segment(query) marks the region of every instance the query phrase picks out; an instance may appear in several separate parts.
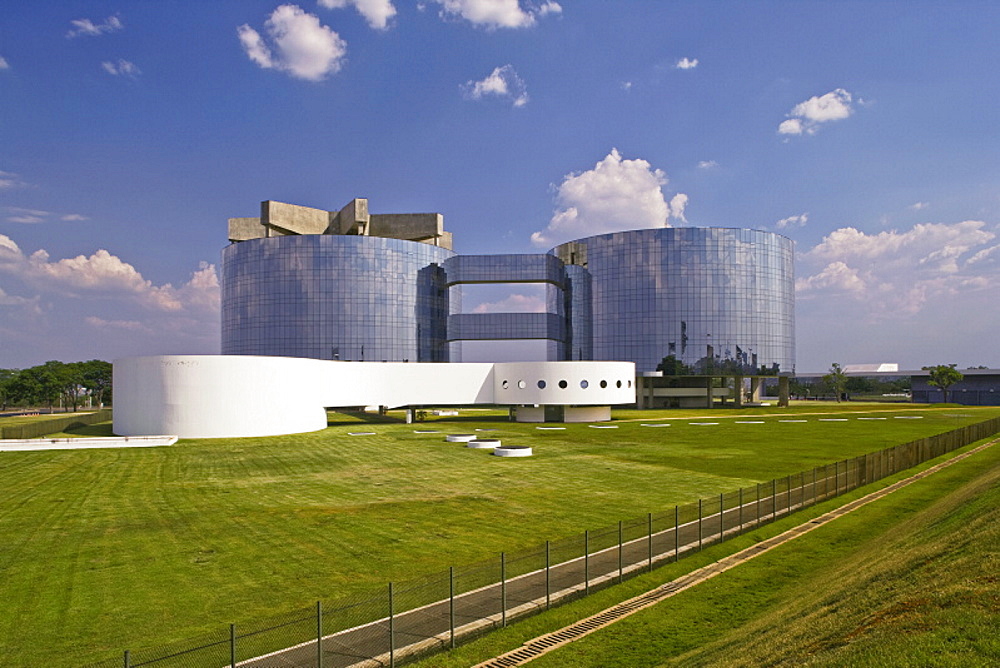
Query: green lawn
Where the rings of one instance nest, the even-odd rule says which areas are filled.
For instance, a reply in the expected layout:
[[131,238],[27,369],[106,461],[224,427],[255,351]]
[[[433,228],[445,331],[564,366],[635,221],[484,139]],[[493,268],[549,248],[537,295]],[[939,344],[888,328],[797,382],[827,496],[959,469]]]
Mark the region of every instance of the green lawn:
[[538,668],[575,667],[747,666],[776,665],[853,666],[1000,666],[1000,590],[996,587],[1000,565],[1000,447],[995,447],[925,479],[741,566],[534,661]]
[[[255,439],[186,440],[170,448],[0,453],[0,610],[0,665],[59,665],[70,654],[75,664],[118,655],[121,650],[173,641],[310,604],[381,589],[388,580],[399,581],[516,550],[708,496],[995,416],[1000,409],[904,407],[893,413],[869,413],[889,419],[819,422],[822,412],[886,410],[887,406],[824,406],[811,403],[799,409],[625,413],[614,431],[569,424],[564,431],[538,431],[534,425],[510,424],[496,415],[463,411],[460,421],[434,420],[419,424],[361,424],[338,414],[329,429],[311,434]],[[507,443],[532,445],[537,455],[529,459],[504,459],[443,442],[443,434],[415,434],[422,429],[462,432],[489,427]],[[775,414],[798,413],[807,423],[782,423]],[[740,416],[764,416],[765,424],[737,424]],[[716,423],[708,427],[687,424],[690,415]],[[670,428],[642,427],[654,421],[670,423]],[[924,416],[913,420],[894,419],[896,415]],[[376,432],[369,436],[349,436],[358,431]]]

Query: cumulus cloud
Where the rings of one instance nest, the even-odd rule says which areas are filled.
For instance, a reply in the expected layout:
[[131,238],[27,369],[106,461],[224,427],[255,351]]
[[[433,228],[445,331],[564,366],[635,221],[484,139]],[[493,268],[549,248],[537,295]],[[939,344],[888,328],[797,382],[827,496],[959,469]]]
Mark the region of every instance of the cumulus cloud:
[[287,72],[294,77],[312,81],[320,81],[328,75],[339,71],[346,55],[347,44],[338,34],[328,27],[321,24],[317,16],[308,13],[295,5],[288,4],[277,7],[265,23],[264,31],[267,39],[247,24],[237,27],[237,34],[247,56],[260,67]]
[[795,106],[788,115],[790,117],[778,126],[778,134],[790,135],[815,134],[821,124],[847,118],[853,113],[851,93],[841,88],[820,96],[815,96]]
[[510,99],[513,107],[522,107],[529,101],[525,83],[510,64],[494,68],[491,74],[479,81],[468,81],[462,88],[467,99],[479,100],[486,96],[490,96]]
[[937,223],[919,224],[906,231],[891,230],[869,235],[850,226],[833,231],[800,258],[807,274],[795,282],[799,298],[808,299],[845,293],[857,300],[868,314],[883,316],[914,314],[924,309],[929,302],[975,291],[1000,288],[999,246],[991,243],[998,236],[981,221],[970,220],[957,223]]
[[217,278],[214,265],[204,263],[192,275],[188,282],[177,288],[168,283],[158,286],[146,279],[130,264],[101,248],[89,256],[82,255],[53,261],[43,248],[26,255],[11,238],[0,234],[0,273],[16,276],[20,280],[38,290],[67,297],[83,297],[125,298],[149,309],[166,312],[180,312],[192,307],[217,308],[219,298]]
[[804,213],[802,214],[792,216],[778,220],[775,224],[775,229],[779,230],[803,227],[808,223],[808,213]]
[[677,61],[675,65],[675,69],[687,70],[696,68],[699,63],[698,59],[691,59],[684,57]]
[[489,29],[506,28],[526,28],[535,25],[539,17],[561,13],[562,7],[557,2],[547,1],[538,6],[522,8],[519,0],[432,0],[443,7],[440,13],[442,18],[456,18],[468,21],[474,25]]
[[392,0],[319,0],[320,6],[330,9],[344,8],[352,5],[365,19],[371,28],[382,30],[388,29],[390,19],[396,15],[397,11],[393,4]]
[[686,223],[685,210],[689,200],[687,195],[683,193],[678,193],[672,197],[669,203],[669,213],[671,217]]
[[17,189],[27,187],[28,184],[21,179],[18,174],[2,171],[0,171],[0,190],[6,190]]
[[5,70],[10,68],[8,61],[4,58],[5,57],[0,56],[0,70]]
[[538,313],[546,311],[546,302],[544,297],[529,295],[518,294],[514,293],[501,300],[493,302],[485,302],[480,304],[473,309],[471,313]]
[[79,36],[96,36],[120,30],[124,27],[118,15],[110,16],[101,23],[95,23],[88,18],[76,19],[71,21],[72,28],[67,32],[66,37],[71,38]]
[[556,190],[557,208],[547,228],[532,235],[532,242],[538,246],[548,246],[571,239],[603,233],[643,228],[667,227],[669,217],[683,219],[688,196],[681,194],[675,195],[668,204],[661,189],[667,182],[666,174],[643,159],[626,160],[614,148],[610,153],[590,170],[566,175]]
[[125,76],[131,78],[135,78],[142,72],[134,63],[120,58],[117,62],[107,61],[103,61],[101,64],[102,69],[109,74],[115,76]]
[[39,299],[37,296],[33,298],[28,298],[9,294],[0,286],[0,307],[14,307],[22,309],[23,311],[33,315],[40,313]]

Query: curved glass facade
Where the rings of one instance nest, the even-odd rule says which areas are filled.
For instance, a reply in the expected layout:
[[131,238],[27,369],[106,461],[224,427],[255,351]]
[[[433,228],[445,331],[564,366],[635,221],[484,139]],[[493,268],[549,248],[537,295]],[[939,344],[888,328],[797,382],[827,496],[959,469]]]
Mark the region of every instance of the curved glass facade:
[[[735,367],[748,372],[789,372],[794,370],[794,300],[793,241],[778,234],[750,229],[677,227],[637,230],[589,237],[558,246],[550,252],[568,264],[585,267],[590,276],[592,359],[634,361],[638,371],[652,371],[669,354],[698,371]],[[571,321],[574,351],[587,336]]]
[[343,235],[294,235],[241,241],[223,249],[222,276],[222,353],[227,354],[283,356],[364,361],[401,361],[448,362],[446,332],[448,312],[460,310],[458,290],[450,298],[441,264],[455,253],[444,248],[402,239]]

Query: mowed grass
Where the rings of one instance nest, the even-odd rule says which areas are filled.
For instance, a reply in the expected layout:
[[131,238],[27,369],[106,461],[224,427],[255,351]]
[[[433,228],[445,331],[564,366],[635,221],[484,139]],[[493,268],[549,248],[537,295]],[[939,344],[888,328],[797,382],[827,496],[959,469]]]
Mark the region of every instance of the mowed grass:
[[991,666],[1000,665],[1000,488],[1000,445],[987,450],[719,576],[534,661],[538,668],[628,666],[632,668],[672,666]]
[[[765,424],[737,424],[740,416],[755,420],[767,410],[704,413],[646,412],[615,422],[619,429],[594,429],[570,424],[562,431],[545,431],[482,414],[478,419],[415,424],[361,424],[348,418],[318,433],[273,438],[188,440],[168,448],[0,453],[0,665],[20,666],[77,664],[118,655],[124,649],[170,642],[311,604],[380,591],[388,581],[399,581],[516,550],[733,489],[975,422],[1000,413],[1000,409],[908,409],[868,414],[888,419],[863,421],[856,412],[845,422],[819,422],[819,415],[799,416],[805,423],[779,423],[779,417],[760,417]],[[534,447],[535,457],[506,460],[443,441],[444,432],[467,432],[477,428],[497,429],[484,435]],[[864,409],[852,405],[823,407],[821,412]],[[95,434],[108,429],[97,425],[84,429]],[[671,427],[642,427],[653,422],[669,423]],[[442,430],[440,434],[416,434],[425,429]],[[798,412],[817,413],[811,403]],[[690,425],[695,421],[720,423],[706,426]]]

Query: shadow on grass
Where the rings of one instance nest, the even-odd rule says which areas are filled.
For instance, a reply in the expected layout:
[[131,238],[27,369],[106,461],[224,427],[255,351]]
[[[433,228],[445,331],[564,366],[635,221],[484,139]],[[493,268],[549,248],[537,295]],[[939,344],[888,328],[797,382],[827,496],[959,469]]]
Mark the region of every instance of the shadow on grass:
[[68,429],[65,433],[75,436],[94,437],[114,436],[112,429],[113,425],[111,421],[92,425],[82,425]]

